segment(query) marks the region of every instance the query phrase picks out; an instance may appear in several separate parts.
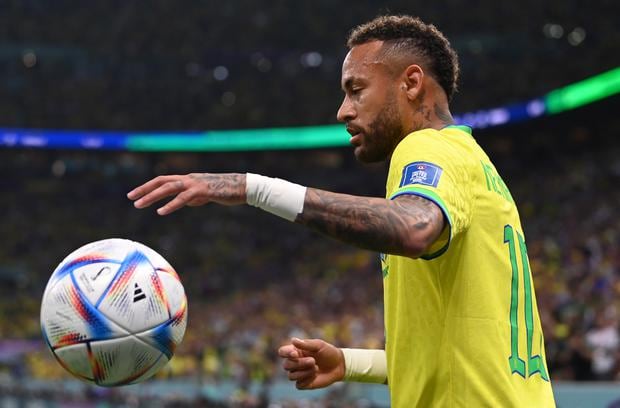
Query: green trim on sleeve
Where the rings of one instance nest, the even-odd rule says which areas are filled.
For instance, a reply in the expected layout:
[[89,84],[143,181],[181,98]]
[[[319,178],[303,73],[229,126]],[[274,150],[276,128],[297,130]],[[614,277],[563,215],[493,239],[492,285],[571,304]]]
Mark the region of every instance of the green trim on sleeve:
[[442,211],[448,222],[449,233],[448,234],[448,242],[440,249],[432,254],[422,255],[421,258],[425,260],[430,260],[438,257],[447,251],[452,237],[452,221],[448,210],[442,199],[433,191],[425,188],[410,186],[406,186],[396,190],[389,198],[391,200],[403,195],[413,195],[420,196],[429,200],[436,204]]
[[441,198],[433,191],[422,187],[409,186],[405,186],[396,190],[389,198],[391,200],[401,195],[416,195],[421,196],[428,199],[432,201],[440,207],[451,225],[452,223],[449,213],[445,204]]

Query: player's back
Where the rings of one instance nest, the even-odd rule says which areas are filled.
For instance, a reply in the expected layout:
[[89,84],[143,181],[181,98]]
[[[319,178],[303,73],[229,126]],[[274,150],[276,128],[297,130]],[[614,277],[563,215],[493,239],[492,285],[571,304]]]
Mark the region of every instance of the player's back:
[[412,194],[426,197],[441,207],[449,224],[444,234],[422,260],[389,255],[384,260],[387,350],[392,401],[395,407],[428,406],[553,406],[554,402],[544,357],[544,346],[524,238],[517,209],[508,189],[487,156],[470,135],[461,128],[449,127],[440,131],[424,130],[411,134],[400,143],[392,158],[387,186],[388,196],[394,198],[403,194]]

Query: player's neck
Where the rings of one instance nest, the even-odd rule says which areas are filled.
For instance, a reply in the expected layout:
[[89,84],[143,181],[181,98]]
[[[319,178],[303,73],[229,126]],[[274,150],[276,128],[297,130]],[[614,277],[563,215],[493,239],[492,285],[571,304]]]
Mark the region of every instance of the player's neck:
[[445,101],[435,101],[433,108],[433,113],[430,117],[433,119],[431,127],[435,129],[441,129],[447,126],[455,124],[454,120],[449,109],[448,103]]
[[455,123],[449,110],[447,102],[438,101],[432,97],[427,99],[424,99],[414,111],[413,115],[407,130],[406,134],[416,131],[430,128],[438,130]]
[[432,78],[428,78],[424,83],[418,94],[410,107],[411,111],[410,121],[405,127],[407,134],[415,131],[429,128],[438,130],[454,124],[454,120],[449,109],[448,99],[445,92]]

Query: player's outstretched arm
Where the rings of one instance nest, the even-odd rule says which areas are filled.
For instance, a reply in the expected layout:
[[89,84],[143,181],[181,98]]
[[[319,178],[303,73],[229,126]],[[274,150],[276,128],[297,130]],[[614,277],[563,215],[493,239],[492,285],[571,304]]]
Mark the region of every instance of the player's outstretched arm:
[[226,205],[251,204],[290,220],[310,227],[334,238],[364,248],[380,252],[415,257],[424,254],[440,235],[445,225],[443,213],[436,204],[422,197],[405,195],[392,200],[382,198],[356,196],[303,187],[283,180],[256,175],[231,174],[193,174],[156,177],[128,193],[128,198],[135,201],[136,208],[144,208],[167,197],[175,197],[156,211],[161,215],[166,215],[184,206],[197,206],[212,202]]

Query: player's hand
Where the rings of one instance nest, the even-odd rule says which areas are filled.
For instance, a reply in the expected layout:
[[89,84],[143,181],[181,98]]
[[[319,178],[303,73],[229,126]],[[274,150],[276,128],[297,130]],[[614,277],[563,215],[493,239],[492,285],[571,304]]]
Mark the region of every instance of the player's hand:
[[283,367],[288,373],[289,380],[296,382],[297,389],[310,389],[323,388],[343,379],[345,372],[345,366],[344,355],[340,349],[320,339],[309,339],[301,340],[293,337],[292,343],[279,348],[278,353],[280,357],[284,359]]
[[227,205],[246,204],[246,175],[233,173],[225,174],[193,173],[185,175],[179,175],[159,176],[132,190],[126,195],[130,200],[134,200],[134,207],[142,209],[169,196],[176,196],[157,210],[158,214],[165,215],[177,210],[184,206],[199,206],[211,202]]

